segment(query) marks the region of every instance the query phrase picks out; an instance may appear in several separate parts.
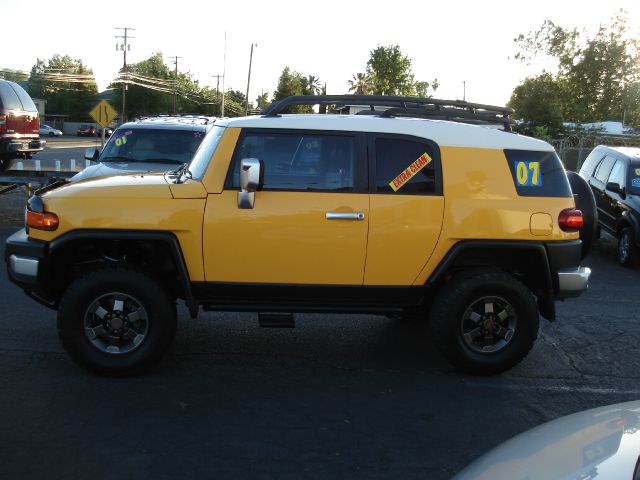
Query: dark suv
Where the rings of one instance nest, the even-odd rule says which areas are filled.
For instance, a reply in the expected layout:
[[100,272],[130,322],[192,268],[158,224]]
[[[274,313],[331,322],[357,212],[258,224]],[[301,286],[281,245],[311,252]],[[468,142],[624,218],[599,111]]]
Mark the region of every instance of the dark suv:
[[600,145],[595,148],[587,158],[581,168],[579,174],[590,184],[595,196],[598,213],[598,223],[600,228],[617,237],[618,241],[618,262],[625,266],[638,266],[640,262],[640,148],[620,147],[610,147]]
[[97,134],[96,126],[88,124],[83,124],[78,127],[77,132],[77,136],[96,136]]
[[7,169],[12,159],[22,157],[30,157],[33,153],[43,150],[45,142],[39,139],[40,120],[36,106],[26,91],[16,83],[0,79],[0,171]]
[[202,140],[213,125],[215,118],[202,116],[187,115],[183,116],[165,116],[149,117],[126,123],[115,130],[101,152],[94,148],[86,149],[85,159],[99,162],[87,168],[74,176],[73,181],[98,176],[105,176],[139,172],[162,172],[175,169],[190,161]]

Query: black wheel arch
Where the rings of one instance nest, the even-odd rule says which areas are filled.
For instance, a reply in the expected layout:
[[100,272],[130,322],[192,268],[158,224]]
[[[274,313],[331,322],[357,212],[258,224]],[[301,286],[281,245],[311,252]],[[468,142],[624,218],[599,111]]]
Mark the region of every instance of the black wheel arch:
[[454,245],[429,278],[426,285],[430,291],[435,291],[450,278],[457,273],[465,270],[485,268],[497,268],[513,274],[535,294],[540,313],[543,317],[551,321],[555,320],[554,292],[558,289],[557,280],[554,279],[548,253],[544,243],[531,241],[469,240],[463,240]]
[[[85,229],[68,232],[48,244],[47,253],[43,261],[43,280],[56,306],[64,289],[77,274],[78,269],[85,270],[97,267],[104,263],[130,263],[143,268],[160,277],[170,291],[178,297],[184,298],[191,315],[195,318],[199,307],[191,289],[190,278],[178,239],[173,233],[162,231],[92,230]],[[135,258],[126,258],[130,255],[135,255]]]

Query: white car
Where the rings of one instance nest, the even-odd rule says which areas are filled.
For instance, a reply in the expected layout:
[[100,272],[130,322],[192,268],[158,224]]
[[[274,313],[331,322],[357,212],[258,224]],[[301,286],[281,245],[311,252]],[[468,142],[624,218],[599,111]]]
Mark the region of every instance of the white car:
[[529,430],[503,443],[475,461],[456,476],[453,480],[510,480],[514,479],[547,480],[586,480],[595,478],[603,480],[640,480],[640,400],[588,410],[560,418]]
[[63,132],[50,126],[45,124],[41,124],[40,126],[39,133],[41,135],[46,135],[51,137],[56,136],[62,136]]

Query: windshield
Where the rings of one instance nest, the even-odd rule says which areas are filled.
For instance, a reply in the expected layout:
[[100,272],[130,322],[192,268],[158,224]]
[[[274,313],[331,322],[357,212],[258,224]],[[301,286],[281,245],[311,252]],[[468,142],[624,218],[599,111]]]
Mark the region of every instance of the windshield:
[[135,128],[120,128],[112,135],[101,154],[100,158],[101,162],[113,161],[170,163],[181,164],[190,161],[206,133],[199,131]]
[[630,193],[636,195],[640,195],[640,162],[631,162],[630,167]]
[[210,162],[220,140],[226,128],[219,126],[214,126],[210,132],[208,133],[194,157],[189,167],[189,169],[192,175],[192,178],[200,180],[204,174]]

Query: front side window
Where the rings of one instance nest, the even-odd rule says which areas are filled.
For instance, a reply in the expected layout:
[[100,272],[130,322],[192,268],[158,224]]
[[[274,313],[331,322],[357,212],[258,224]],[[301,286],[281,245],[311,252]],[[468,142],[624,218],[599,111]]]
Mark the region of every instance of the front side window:
[[234,153],[230,183],[230,188],[239,188],[239,171],[241,159],[256,158],[263,162],[264,170],[264,179],[263,190],[354,192],[355,146],[355,137],[349,135],[314,133],[247,132],[241,137]]
[[610,176],[609,174],[608,182],[616,183],[622,187],[625,187],[624,168],[624,164],[620,161],[616,161],[616,162],[612,170]]
[[606,181],[613,167],[615,160],[613,157],[607,155],[600,163],[595,172],[595,178],[604,184]]
[[205,134],[199,131],[137,128],[120,128],[112,135],[101,154],[100,161],[125,162],[148,162],[163,163],[179,165],[191,161]]
[[375,192],[380,193],[411,194],[437,194],[437,183],[436,176],[438,160],[436,149],[428,143],[406,139],[388,137],[378,137],[375,141],[376,175],[375,184],[376,182]]

